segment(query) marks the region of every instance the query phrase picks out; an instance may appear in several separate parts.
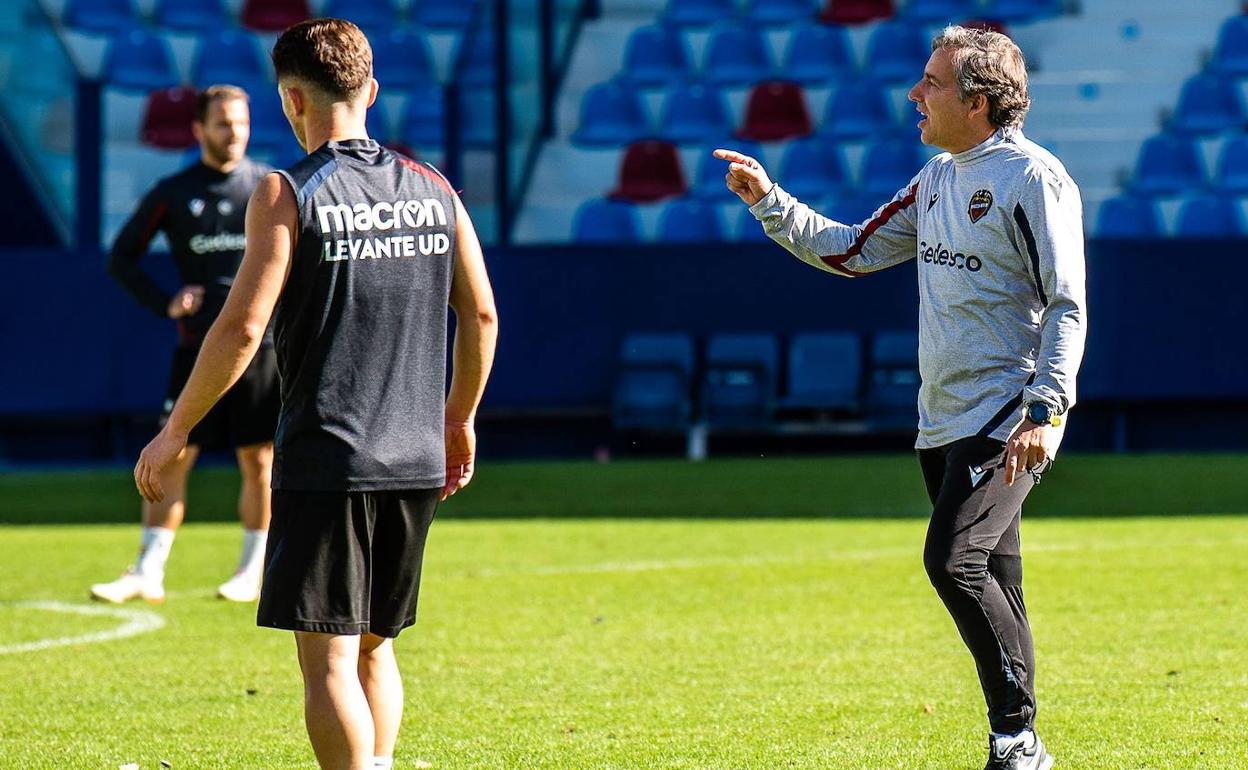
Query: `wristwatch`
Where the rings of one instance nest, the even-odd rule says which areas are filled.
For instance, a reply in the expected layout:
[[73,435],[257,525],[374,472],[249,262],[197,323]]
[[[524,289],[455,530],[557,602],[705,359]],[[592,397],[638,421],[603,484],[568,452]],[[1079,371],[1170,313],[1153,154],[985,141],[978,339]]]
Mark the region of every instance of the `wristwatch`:
[[1041,401],[1037,401],[1029,403],[1025,407],[1025,415],[1028,420],[1037,425],[1051,425],[1055,427],[1060,425],[1062,421],[1062,417],[1054,412],[1052,408],[1048,403]]

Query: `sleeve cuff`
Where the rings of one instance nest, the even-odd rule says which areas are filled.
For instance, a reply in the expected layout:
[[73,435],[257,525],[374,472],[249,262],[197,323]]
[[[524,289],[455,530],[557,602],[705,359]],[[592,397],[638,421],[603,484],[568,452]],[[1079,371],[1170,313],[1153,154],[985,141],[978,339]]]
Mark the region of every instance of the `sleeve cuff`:
[[787,195],[778,184],[773,182],[771,189],[755,204],[749,207],[749,211],[757,220],[762,221],[766,215],[774,209],[779,207],[782,201],[782,195]]

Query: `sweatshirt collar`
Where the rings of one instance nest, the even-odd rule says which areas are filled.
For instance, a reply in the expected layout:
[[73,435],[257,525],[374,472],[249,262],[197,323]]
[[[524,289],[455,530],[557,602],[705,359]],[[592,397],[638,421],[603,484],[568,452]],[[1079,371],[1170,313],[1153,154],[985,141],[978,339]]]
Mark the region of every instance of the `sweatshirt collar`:
[[1021,136],[1021,130],[1014,128],[1000,128],[978,145],[959,153],[951,155],[954,161],[958,166],[972,165],[982,160],[1002,144],[1011,143]]

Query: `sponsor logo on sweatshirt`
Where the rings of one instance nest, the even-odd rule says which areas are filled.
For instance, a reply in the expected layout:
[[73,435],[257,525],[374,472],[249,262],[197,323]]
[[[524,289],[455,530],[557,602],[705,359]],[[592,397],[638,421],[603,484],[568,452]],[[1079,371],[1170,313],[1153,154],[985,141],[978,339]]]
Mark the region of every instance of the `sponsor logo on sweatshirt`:
[[944,247],[942,243],[938,243],[934,246],[929,246],[926,241],[920,241],[918,255],[920,260],[925,263],[978,273],[983,268],[983,262],[981,258],[975,255],[969,255]]

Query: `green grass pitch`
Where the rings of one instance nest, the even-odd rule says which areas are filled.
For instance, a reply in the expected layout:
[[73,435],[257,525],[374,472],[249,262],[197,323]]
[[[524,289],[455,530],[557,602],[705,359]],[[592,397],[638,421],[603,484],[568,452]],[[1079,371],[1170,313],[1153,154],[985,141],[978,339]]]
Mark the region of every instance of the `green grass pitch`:
[[[421,758],[440,768],[642,769],[915,768],[979,770],[984,760],[984,710],[970,659],[921,570],[924,502],[912,456],[746,461],[489,464],[467,491],[443,509],[430,537],[419,622],[398,640],[407,703],[396,768]],[[254,608],[216,601],[211,592],[233,565],[240,536],[231,511],[237,483],[229,469],[206,469],[195,476],[188,522],[173,548],[164,606],[126,605],[164,626],[129,638],[29,649],[34,644],[113,630],[129,619],[79,613],[89,583],[112,578],[134,553],[137,503],[126,471],[0,474],[0,768],[107,769],[134,762],[146,768],[314,768],[301,719],[301,690],[290,634],[254,627]],[[1023,529],[1027,594],[1037,642],[1040,729],[1062,768],[1106,770],[1232,770],[1248,766],[1248,458],[1240,456],[1071,457],[1062,460],[1034,494]]]

